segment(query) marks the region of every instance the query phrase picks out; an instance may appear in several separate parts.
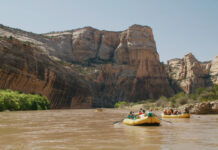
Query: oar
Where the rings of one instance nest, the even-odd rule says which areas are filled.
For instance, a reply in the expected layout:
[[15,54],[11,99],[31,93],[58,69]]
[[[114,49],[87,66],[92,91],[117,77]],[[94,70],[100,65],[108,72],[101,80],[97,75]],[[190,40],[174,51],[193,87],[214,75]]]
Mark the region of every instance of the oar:
[[162,118],[157,118],[159,119],[166,122],[171,123],[173,123],[171,121],[160,119]]
[[113,123],[116,124],[121,122],[125,119],[122,119],[120,120]]
[[163,121],[170,123],[173,123],[171,121],[165,120],[161,118],[154,114],[157,118]]

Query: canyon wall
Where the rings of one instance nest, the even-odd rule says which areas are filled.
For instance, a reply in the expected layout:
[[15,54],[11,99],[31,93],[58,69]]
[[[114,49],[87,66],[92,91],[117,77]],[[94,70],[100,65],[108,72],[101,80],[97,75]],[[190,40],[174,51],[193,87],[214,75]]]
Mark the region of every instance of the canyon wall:
[[205,63],[200,62],[195,58],[193,54],[190,53],[186,55],[181,59],[173,59],[168,61],[166,67],[166,68],[168,75],[171,80],[171,85],[175,88],[173,89],[178,89],[178,87],[185,91],[187,93],[194,93],[197,88],[210,86],[213,84],[217,84],[217,75],[217,58],[215,58],[212,62],[203,62]]
[[188,93],[194,92],[196,88],[208,86],[213,83],[217,83],[217,56],[212,62],[204,63],[199,62],[192,54],[188,54],[182,59],[177,59],[169,60],[166,66],[160,62],[159,57],[151,28],[147,26],[135,25],[130,26],[127,30],[118,32],[103,31],[88,27],[60,32],[55,32],[44,34],[36,34],[0,25],[0,35],[1,39],[0,52],[0,88],[16,90],[27,93],[35,93],[44,95],[48,97],[51,103],[52,108],[88,108],[93,106],[98,107],[111,107],[118,101],[130,101],[135,102],[151,98],[156,99],[161,96],[170,96],[177,92],[183,90]]
[[42,50],[28,44],[15,39],[1,38],[0,39],[0,89],[9,89],[16,90],[21,92],[28,93],[40,94],[45,96],[49,99],[51,104],[51,108],[87,108],[91,107],[92,99],[90,91],[89,86],[85,80],[70,69],[54,61],[47,56]]
[[135,102],[141,100],[150,99],[148,98],[154,99],[159,97],[163,95],[168,96],[174,94],[173,90],[169,85],[166,73],[164,69],[164,65],[159,61],[159,56],[156,50],[156,45],[153,36],[151,28],[146,26],[133,25],[125,31],[121,33],[120,38],[120,42],[115,50],[114,59],[115,63],[111,64],[103,65],[100,70],[95,77],[95,88],[97,89],[96,93],[97,93],[99,99],[96,105],[99,103],[107,103],[112,101],[112,103],[120,100],[131,101]]
[[218,55],[212,60],[211,64],[210,73],[211,79],[214,84],[218,84]]

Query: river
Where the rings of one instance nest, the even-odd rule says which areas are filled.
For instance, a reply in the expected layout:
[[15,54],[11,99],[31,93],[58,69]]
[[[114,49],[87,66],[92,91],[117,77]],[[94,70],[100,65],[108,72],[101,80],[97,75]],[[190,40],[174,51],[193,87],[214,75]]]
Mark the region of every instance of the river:
[[73,109],[69,110],[59,110],[37,111],[0,112],[0,149],[3,150],[218,150],[218,115],[192,115],[190,119],[166,119],[173,123],[168,123],[164,121],[161,122],[161,126],[148,127],[136,126],[128,126],[121,123],[113,124],[114,122],[123,118],[127,112],[126,110],[106,109],[102,112],[97,112],[93,109]]

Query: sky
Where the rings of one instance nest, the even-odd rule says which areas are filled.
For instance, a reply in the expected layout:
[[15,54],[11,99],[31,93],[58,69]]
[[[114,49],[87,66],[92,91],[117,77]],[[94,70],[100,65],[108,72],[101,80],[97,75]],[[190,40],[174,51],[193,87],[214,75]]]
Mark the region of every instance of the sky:
[[0,5],[0,24],[36,33],[45,33],[53,31],[61,31],[79,28],[86,26],[91,26],[100,30],[119,31],[125,30],[130,26],[134,24],[147,25],[152,28],[158,52],[160,56],[160,60],[165,62],[170,59],[177,58],[181,58],[188,53],[193,53],[198,60],[203,61],[212,60],[218,53],[218,0],[10,0],[1,0]]

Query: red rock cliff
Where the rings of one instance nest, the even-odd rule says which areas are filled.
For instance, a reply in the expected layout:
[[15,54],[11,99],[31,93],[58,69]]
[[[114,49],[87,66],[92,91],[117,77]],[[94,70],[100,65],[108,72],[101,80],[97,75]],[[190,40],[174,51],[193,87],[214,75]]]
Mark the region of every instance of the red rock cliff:
[[[151,28],[147,26],[134,25],[122,32],[118,32],[102,31],[89,27],[61,32],[57,32],[40,35],[10,28],[4,26],[0,26],[0,34],[7,37],[12,36],[24,42],[31,42],[37,50],[33,51],[31,55],[24,56],[29,51],[22,47],[15,48],[12,43],[10,48],[12,56],[17,50],[22,57],[14,56],[11,61],[20,60],[19,64],[26,64],[20,68],[14,64],[10,66],[15,69],[16,73],[18,69],[20,75],[22,75],[17,82],[16,77],[9,77],[13,72],[8,72],[6,67],[1,68],[7,84],[3,80],[0,88],[10,88],[28,92],[40,93],[47,96],[51,101],[54,108],[84,106],[90,107],[90,103],[94,106],[112,106],[115,102],[123,100],[134,101],[144,100],[150,98],[157,98],[162,95],[169,96],[174,93],[168,82],[168,78],[162,63],[160,63],[159,57]],[[51,57],[57,60],[81,65],[79,69],[72,68],[74,71],[54,62]],[[81,72],[80,68],[89,68],[89,66],[96,67],[94,72],[78,76]],[[5,61],[9,61],[11,57],[3,57],[6,52],[2,52],[2,58],[5,58]],[[3,51],[6,43],[2,43],[2,51]],[[43,72],[39,75],[44,78],[39,78],[37,72]],[[30,73],[26,68],[34,70]],[[35,60],[32,62],[27,62],[27,60]],[[27,76],[31,76],[30,80]],[[20,86],[16,87],[17,83]],[[82,79],[86,79],[86,82]],[[38,51],[40,48],[41,52]]]
[[[153,36],[152,31],[150,27],[137,25],[133,25],[127,30],[121,33],[120,38],[120,42],[118,46],[115,50],[114,59],[116,63],[109,65],[103,65],[98,73],[95,78],[96,78],[95,82],[97,86],[96,88],[98,97],[103,101],[102,103],[108,103],[108,101],[113,101],[111,102],[122,100],[133,101],[144,100],[150,98],[157,98],[162,95],[166,96],[170,96],[174,93],[171,87],[170,88],[164,66],[159,60],[159,56],[156,50],[156,45]],[[100,100],[98,101],[100,104]]]
[[92,100],[90,95],[89,86],[81,77],[71,70],[56,62],[51,59],[41,50],[33,46],[30,46],[29,43],[25,43],[14,39],[1,38],[0,41],[0,89],[8,89],[17,90],[26,93],[33,93],[40,94],[46,96],[50,100],[51,104],[51,108],[86,108],[91,107]]
[[211,80],[209,74],[211,64],[209,62],[207,63],[202,63],[197,60],[190,52],[189,54],[185,55],[183,59],[173,59],[168,61],[167,64],[167,68],[169,76],[173,81],[187,93],[194,93],[197,88],[204,87],[211,85]]

